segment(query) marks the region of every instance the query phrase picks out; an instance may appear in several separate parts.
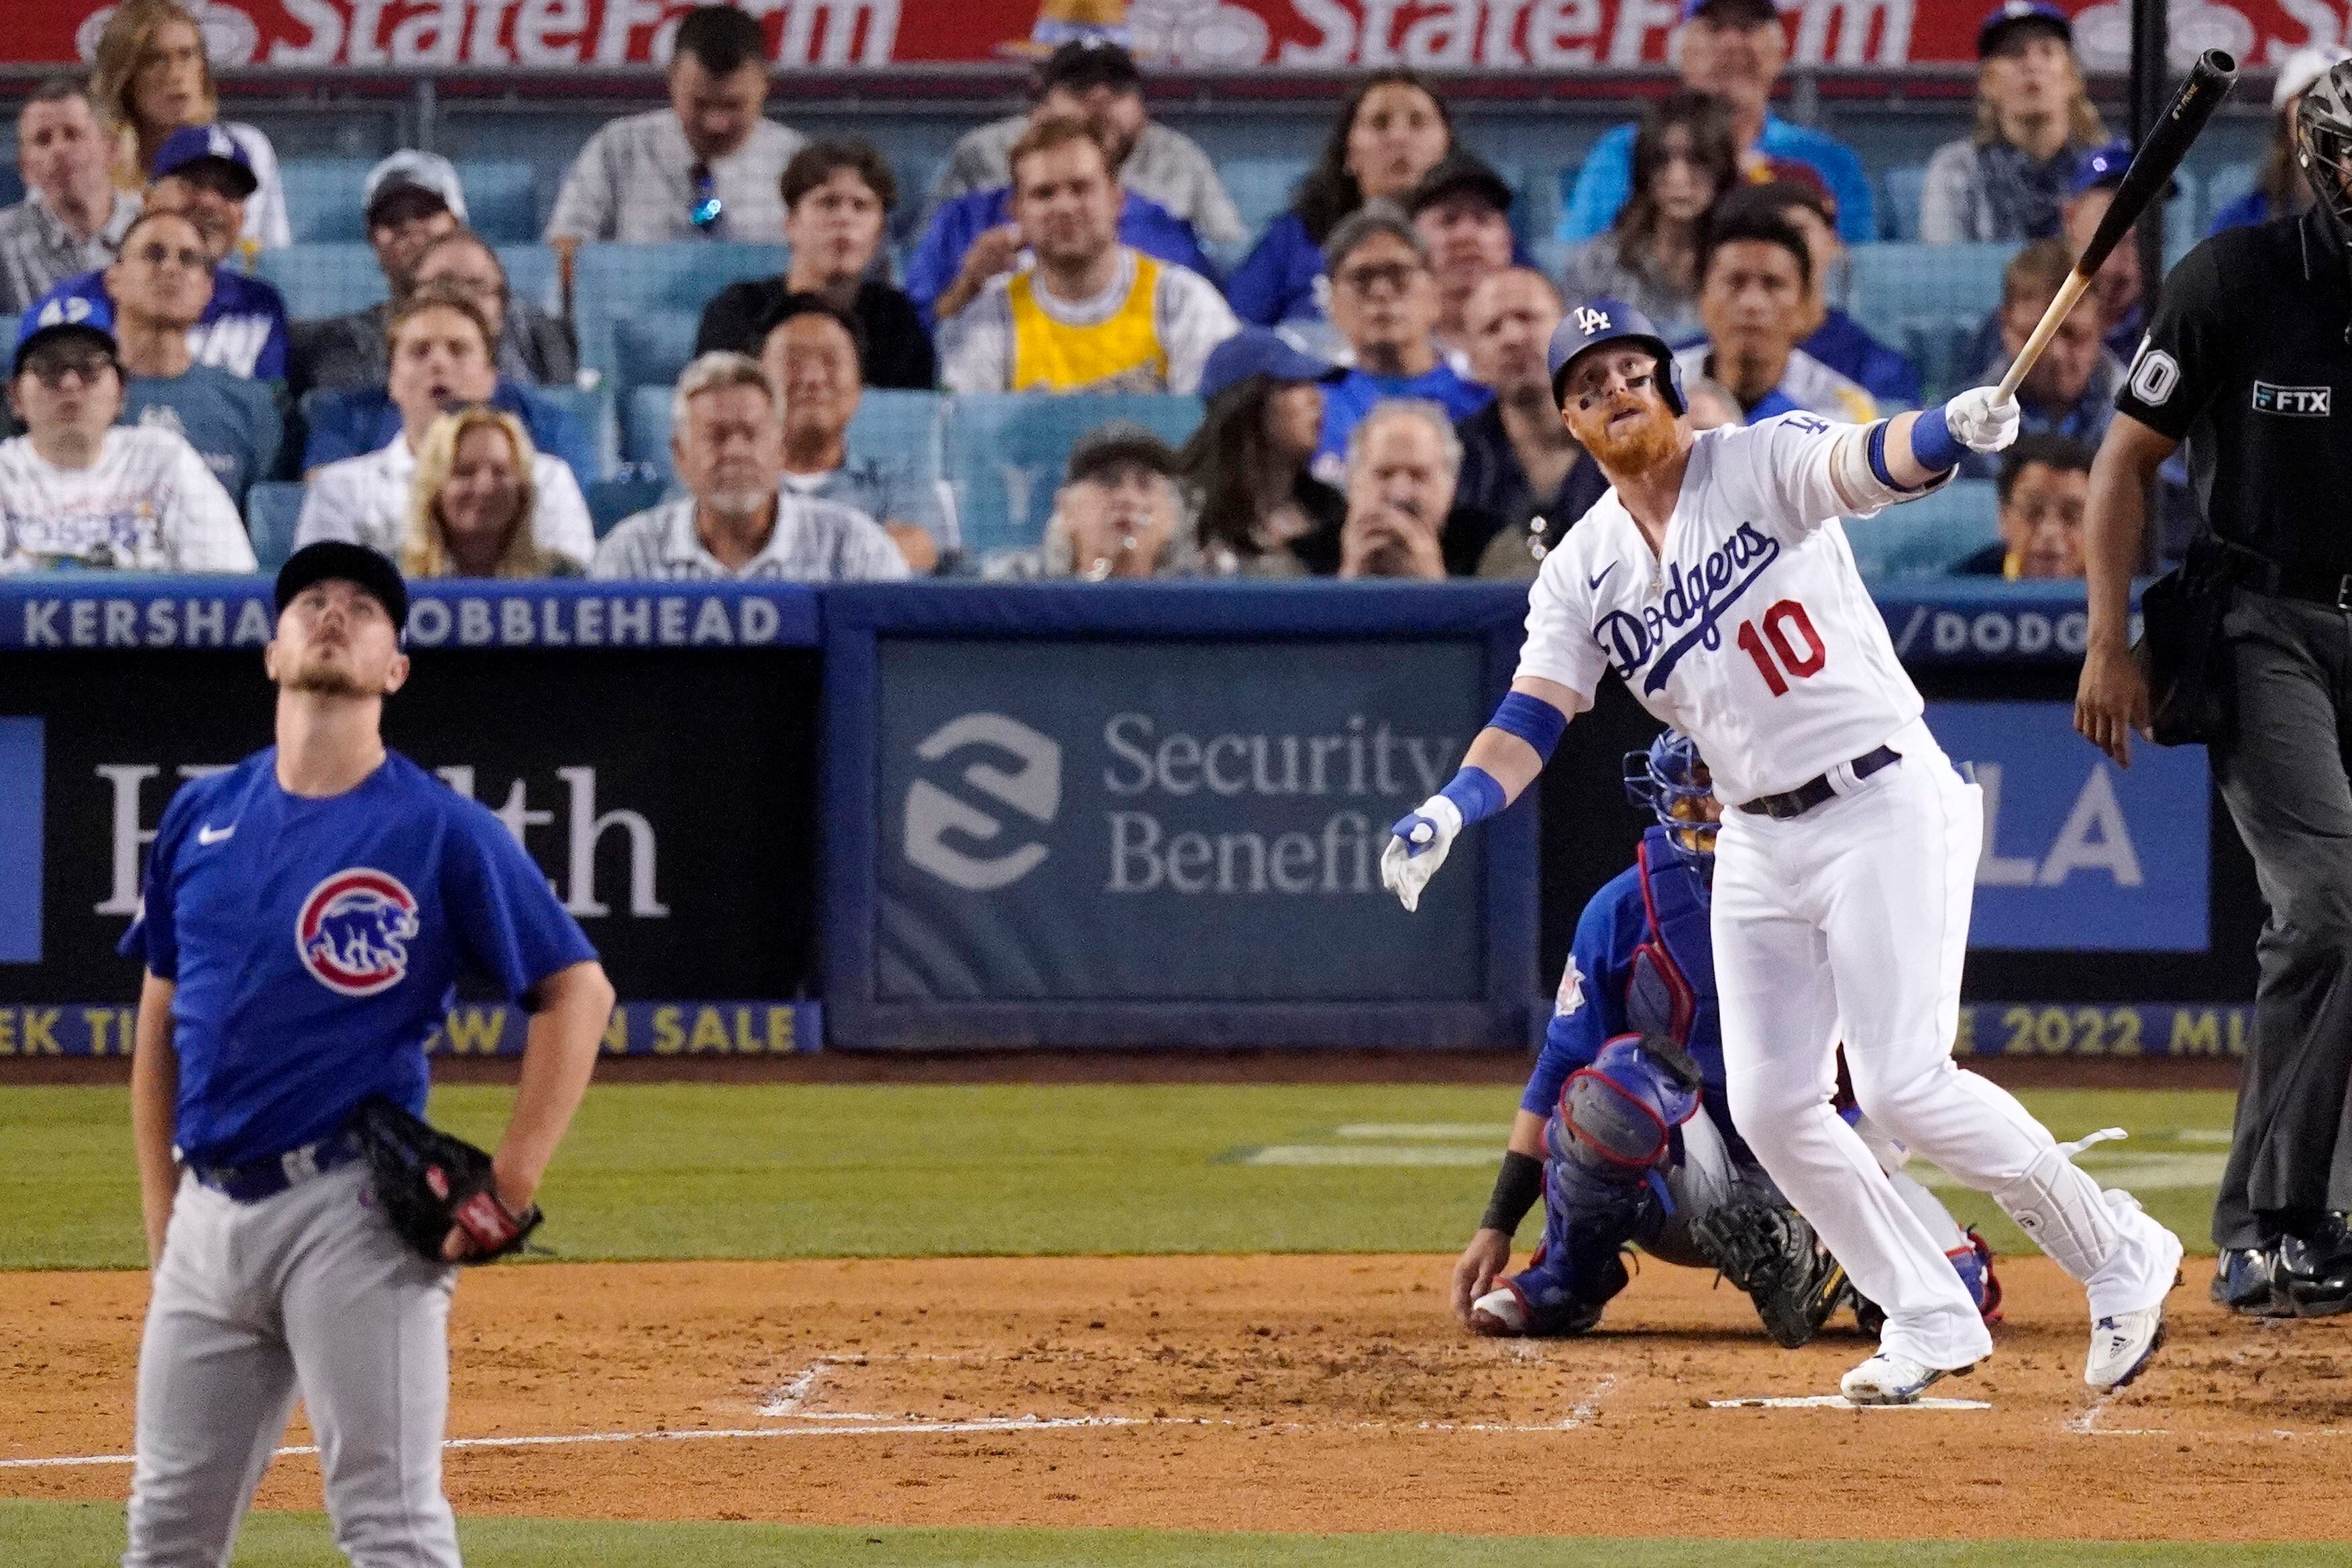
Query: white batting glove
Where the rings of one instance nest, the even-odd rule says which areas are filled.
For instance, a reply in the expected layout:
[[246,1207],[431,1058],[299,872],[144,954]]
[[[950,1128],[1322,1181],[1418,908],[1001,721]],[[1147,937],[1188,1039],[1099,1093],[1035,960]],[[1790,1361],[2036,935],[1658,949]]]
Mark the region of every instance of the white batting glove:
[[2015,440],[2020,431],[2021,409],[2014,398],[2000,399],[1998,387],[1976,387],[1961,392],[1945,404],[1946,424],[1952,436],[1973,452],[1989,454],[2003,450]]
[[1420,894],[1443,863],[1464,825],[1460,809],[1450,800],[1439,794],[1429,799],[1418,810],[1392,825],[1392,836],[1381,859],[1382,886],[1396,894],[1408,913],[1416,910]]

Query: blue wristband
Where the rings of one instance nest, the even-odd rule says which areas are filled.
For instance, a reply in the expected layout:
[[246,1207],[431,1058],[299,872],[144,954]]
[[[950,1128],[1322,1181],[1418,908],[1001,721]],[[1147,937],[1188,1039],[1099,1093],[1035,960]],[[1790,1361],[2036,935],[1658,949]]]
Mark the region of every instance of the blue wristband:
[[1909,434],[1914,458],[1933,475],[1957,467],[1966,455],[1966,449],[1953,438],[1949,431],[1944,404],[1919,413]]
[[1505,696],[1486,727],[1510,734],[1528,743],[1544,761],[1549,761],[1569,722],[1567,716],[1549,702],[1513,691]]
[[1892,489],[1900,489],[1885,463],[1885,454],[1886,434],[1891,425],[1890,421],[1879,421],[1873,425],[1870,432],[1867,448],[1869,461],[1874,476],[1884,485]]
[[1454,803],[1461,813],[1465,826],[1498,813],[1507,804],[1505,791],[1497,780],[1485,770],[1475,767],[1464,767],[1440,794]]

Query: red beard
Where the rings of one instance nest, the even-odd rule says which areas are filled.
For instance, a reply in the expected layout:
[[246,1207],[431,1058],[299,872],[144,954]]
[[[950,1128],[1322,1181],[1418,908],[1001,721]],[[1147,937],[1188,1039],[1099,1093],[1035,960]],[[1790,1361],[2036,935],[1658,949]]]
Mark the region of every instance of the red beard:
[[1677,427],[1675,419],[1662,409],[1643,408],[1637,420],[1621,423],[1610,416],[1587,447],[1611,477],[1640,478],[1671,458],[1676,447]]

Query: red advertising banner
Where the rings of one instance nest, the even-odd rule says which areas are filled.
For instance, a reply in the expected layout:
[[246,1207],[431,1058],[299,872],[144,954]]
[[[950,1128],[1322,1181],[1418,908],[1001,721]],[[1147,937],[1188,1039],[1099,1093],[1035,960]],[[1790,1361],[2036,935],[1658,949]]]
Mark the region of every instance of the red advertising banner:
[[[1329,70],[1402,64],[1423,68],[1568,71],[1656,64],[1667,59],[1677,0],[740,0],[765,25],[780,68],[844,70],[1024,59],[1079,31],[1110,31],[1150,65],[1193,71]],[[190,0],[221,68],[526,69],[626,67],[662,61],[688,0]],[[1781,0],[1797,64],[1881,68],[1974,61],[1974,34],[1990,0]],[[2256,69],[2307,45],[2342,43],[2351,0],[2171,0],[2171,48],[2182,65],[2202,48],[2223,47]],[[0,64],[87,61],[110,6],[82,0],[25,6],[0,38]],[[2129,0],[2060,0],[2075,15],[2078,47],[2092,69],[2123,70],[2128,54]]]

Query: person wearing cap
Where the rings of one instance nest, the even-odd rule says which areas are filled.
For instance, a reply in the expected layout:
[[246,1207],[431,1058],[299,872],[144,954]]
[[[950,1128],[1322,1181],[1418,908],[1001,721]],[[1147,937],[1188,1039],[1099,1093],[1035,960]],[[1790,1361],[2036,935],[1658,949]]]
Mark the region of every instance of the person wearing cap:
[[713,350],[689,363],[672,393],[672,456],[684,496],[624,519],[599,544],[590,572],[596,579],[648,580],[898,581],[911,575],[907,558],[873,517],[835,502],[804,497],[784,485],[784,434],[776,390],[759,362],[742,354]]
[[1798,347],[1807,298],[1813,286],[1811,253],[1799,229],[1767,204],[1727,200],[1709,219],[1700,261],[1700,314],[1706,336],[1676,351],[1679,371],[1686,379],[1712,378],[1729,390],[1750,423],[1790,412],[1808,412],[1852,423],[1877,417],[1876,402],[1866,390]]
[[1437,291],[1438,317],[1433,338],[1456,371],[1470,373],[1465,309],[1471,295],[1487,279],[1513,264],[1517,250],[1508,218],[1513,196],[1508,185],[1493,168],[1474,154],[1459,150],[1449,154],[1410,193],[1402,205],[1430,255]]
[[278,476],[286,455],[284,416],[269,386],[194,362],[188,345],[190,331],[209,299],[213,276],[195,227],[179,214],[160,211],[142,214],[126,233],[120,255],[107,270],[106,288],[114,304],[119,361],[126,381],[125,423],[163,426],[187,438],[230,496],[240,506],[252,483]]
[[[236,244],[257,183],[246,147],[219,126],[182,128],[165,138],[155,158],[154,177],[146,190],[144,211],[179,213],[195,225],[214,269],[212,297],[189,337],[194,361],[259,382],[283,382],[288,371],[289,331],[283,298],[269,282],[224,264]],[[87,322],[112,331],[114,308],[100,268],[62,281],[22,316],[19,337],[41,326],[68,321]]]
[[1143,254],[1180,267],[1214,283],[1219,273],[1192,224],[1133,186],[1124,176],[1123,161],[1134,154],[1138,135],[1119,107],[1124,100],[1101,90],[1053,88],[1039,95],[1006,151],[1005,179],[949,197],[936,208],[906,267],[906,289],[927,325],[933,328],[950,319],[996,279],[1029,264],[1031,245],[1015,218],[1012,153],[1036,128],[1051,121],[1076,121],[1091,127],[1118,184],[1117,232],[1119,242]]
[[[587,1088],[615,999],[593,948],[519,837],[486,807],[383,744],[383,706],[415,674],[402,646],[407,591],[394,564],[374,550],[338,542],[299,550],[276,577],[276,619],[258,664],[275,687],[274,745],[181,786],[164,809],[144,866],[139,911],[119,949],[143,965],[133,1032],[130,1121],[151,1281],[139,1355],[126,1563],[226,1563],[263,1468],[299,1398],[319,1437],[321,1478],[338,1545],[352,1563],[459,1568],[460,1552],[440,1468],[448,1402],[448,1316],[460,1263],[530,1223],[536,1190]],[[526,1014],[519,1089],[491,1159],[490,1185],[429,1258],[384,1221],[357,1129],[373,1100],[421,1118],[430,1084],[427,1051],[461,979]],[[244,720],[247,698],[224,681],[219,701]]]
[[1201,569],[1196,539],[1181,528],[1176,454],[1156,434],[1131,421],[1116,420],[1087,432],[1074,445],[1040,546],[999,553],[983,563],[983,576],[997,580],[1074,579],[1089,581],[1188,575]]
[[2252,187],[2223,206],[2213,216],[2208,229],[2209,235],[2234,227],[2257,225],[2276,217],[2299,215],[2312,204],[2312,193],[2298,166],[2295,131],[2296,112],[2304,94],[2336,64],[2352,57],[2352,52],[2336,46],[2314,46],[2296,50],[2279,66],[2273,94],[2273,130]]
[[1177,455],[1177,474],[1207,573],[1221,576],[1295,576],[1336,570],[1336,559],[1310,562],[1298,549],[1309,538],[1336,541],[1345,517],[1345,497],[1309,471],[1321,438],[1326,385],[1345,373],[1329,362],[1304,352],[1271,329],[1247,325],[1211,352],[1199,389],[1207,405],[1202,421]]
[[216,131],[236,145],[237,162],[250,172],[253,186],[240,200],[236,235],[250,248],[281,248],[292,244],[290,222],[275,152],[268,137],[249,123],[217,123],[218,96],[201,28],[193,11],[176,0],[127,0],[113,7],[95,43],[90,93],[113,149],[113,177],[120,189],[134,192],[162,170],[163,144],[184,131]]
[[956,392],[1194,392],[1209,351],[1239,325],[1213,284],[1196,273],[1119,242],[1116,217],[1122,199],[1097,131],[1087,120],[1048,120],[1027,131],[1013,151],[1014,216],[1034,264],[1014,275],[996,277],[971,303],[942,321],[940,337],[942,384]]
[[64,278],[107,264],[141,204],[135,193],[114,188],[110,169],[110,152],[86,86],[75,78],[57,77],[39,84],[18,113],[16,131],[17,164],[26,193],[22,201],[0,210],[0,314],[21,313]]
[[2004,0],[1985,16],[1978,33],[1979,79],[1975,125],[1970,135],[1938,148],[1927,165],[1920,200],[1919,238],[1932,244],[2011,242],[2048,237],[2060,230],[2060,210],[2082,155],[2107,141],[2108,134],[2088,95],[2067,15],[2050,0]]
[[194,448],[180,434],[158,426],[122,427],[123,376],[112,336],[85,323],[63,323],[38,329],[17,344],[7,386],[8,405],[26,434],[0,443],[0,573],[71,568],[144,571],[251,572],[257,561],[236,507]]
[[1700,330],[1696,311],[1698,256],[1703,224],[1717,201],[1743,180],[1729,110],[1720,99],[1682,88],[1648,107],[1633,144],[1633,192],[1606,231],[1573,247],[1564,266],[1564,282],[1571,298],[1615,298],[1642,309],[1671,341],[1681,341]]
[[[2136,351],[2146,325],[2147,307],[2136,223],[2116,245],[2092,281],[2089,297],[2099,311],[2104,339],[2112,352],[2127,361]],[[2086,155],[2078,167],[2071,193],[2063,208],[2063,236],[2071,254],[2080,256],[2103,220],[2129,166],[2134,150],[2127,140],[2119,138]],[[2144,213],[2139,222],[2149,222],[2149,214]],[[2167,193],[2178,194],[2176,185]]]
[[[1788,55],[1788,37],[1773,0],[1683,0],[1677,40],[1677,69],[1685,87],[1725,100],[1732,116],[1737,143],[1748,173],[1770,177],[1775,164],[1787,161],[1805,164],[1817,173],[1836,202],[1839,232],[1850,243],[1865,243],[1876,238],[1873,189],[1868,173],[1853,151],[1822,132],[1780,119],[1768,111],[1771,94]],[[1559,228],[1559,238],[1571,242],[1586,240],[1606,230],[1633,193],[1633,152],[1638,126],[1627,124],[1612,129],[1596,142],[1578,174]]]
[[1430,255],[1419,234],[1400,208],[1386,201],[1370,202],[1333,230],[1324,248],[1332,325],[1350,347],[1354,362],[1327,393],[1323,435],[1316,461],[1318,476],[1335,484],[1345,472],[1349,436],[1357,423],[1379,402],[1401,399],[1431,401],[1446,409],[1450,420],[1460,420],[1486,405],[1492,393],[1455,371],[1439,351],[1434,336],[1439,306]]
[[933,201],[942,206],[971,193],[1003,187],[1010,183],[1009,152],[1027,126],[1039,118],[1077,115],[1097,120],[1117,153],[1122,186],[1157,204],[1209,246],[1236,246],[1246,237],[1239,214],[1207,153],[1191,139],[1148,117],[1141,76],[1131,53],[1118,43],[1088,36],[1062,43],[1038,65],[1032,80],[1033,108],[1029,114],[1007,116],[967,133],[956,144],[934,187]]
[[1494,392],[1494,401],[1455,425],[1464,451],[1454,503],[1491,519],[1492,538],[1480,559],[1478,576],[1532,579],[1541,560],[1606,489],[1606,482],[1561,422],[1551,396],[1545,355],[1565,308],[1557,287],[1532,268],[1513,268],[1494,276],[1473,295],[1468,309],[1472,374]]
[[791,293],[779,301],[757,357],[782,400],[783,444],[782,486],[794,495],[845,506],[879,522],[918,573],[932,572],[957,543],[953,528],[941,505],[939,484],[926,474],[914,452],[851,454],[846,438],[863,397],[862,366],[866,347],[860,321],[819,295]]
[[1881,342],[1845,310],[1830,302],[1832,280],[1842,278],[1846,263],[1845,245],[1836,230],[1829,196],[1806,167],[1795,164],[1789,172],[1793,177],[1734,189],[1717,208],[1717,213],[1754,210],[1775,213],[1801,235],[1811,257],[1810,280],[1802,303],[1799,349],[1862,388],[1876,401],[1895,407],[1916,407],[1922,401],[1924,374],[1910,357]]
[[583,148],[563,182],[547,227],[546,242],[567,255],[588,240],[646,244],[707,238],[772,245],[783,224],[779,185],[784,167],[807,139],[764,116],[771,70],[761,24],[750,13],[727,5],[703,5],[688,11],[678,22],[666,77],[670,104],[664,109],[614,120],[598,131]]

